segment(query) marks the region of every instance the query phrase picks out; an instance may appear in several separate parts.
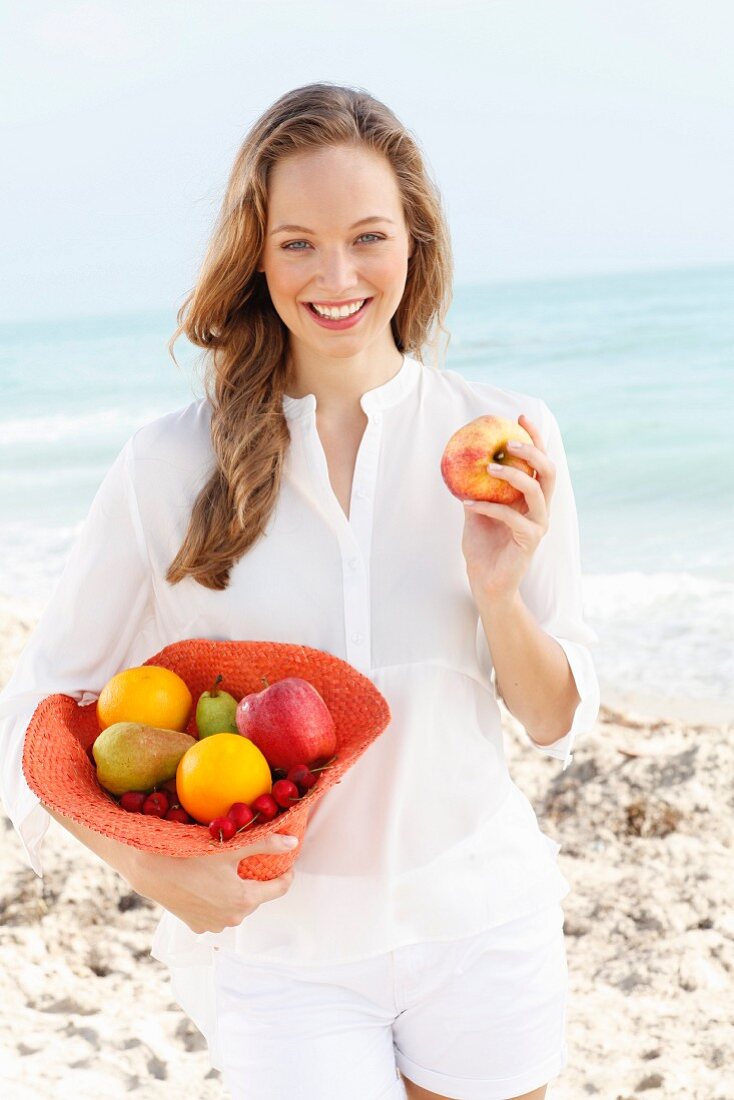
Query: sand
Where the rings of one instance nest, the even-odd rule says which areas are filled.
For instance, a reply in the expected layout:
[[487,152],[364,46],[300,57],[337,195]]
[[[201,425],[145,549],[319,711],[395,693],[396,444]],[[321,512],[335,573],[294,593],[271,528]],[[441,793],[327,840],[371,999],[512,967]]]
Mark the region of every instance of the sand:
[[[649,708],[619,710],[617,697],[612,706],[605,698],[595,730],[577,743],[572,765],[563,773],[559,762],[536,752],[513,717],[503,711],[507,758],[512,777],[533,803],[542,829],[562,844],[558,864],[573,888],[563,903],[571,989],[568,1017],[569,1066],[548,1091],[548,1100],[629,1100],[640,1097],[664,1100],[730,1100],[734,1095],[734,982],[734,721],[695,720],[695,715],[653,717]],[[228,1096],[200,1033],[172,999],[166,968],[148,954],[160,907],[134,893],[124,880],[52,820],[44,842],[45,877],[41,880],[26,864],[20,842],[5,814],[0,815],[0,1094],[10,1100],[114,1100],[132,1093],[143,1100],[164,1100],[183,1094],[201,1100],[224,1100]],[[34,620],[0,603],[0,685],[6,681]]]

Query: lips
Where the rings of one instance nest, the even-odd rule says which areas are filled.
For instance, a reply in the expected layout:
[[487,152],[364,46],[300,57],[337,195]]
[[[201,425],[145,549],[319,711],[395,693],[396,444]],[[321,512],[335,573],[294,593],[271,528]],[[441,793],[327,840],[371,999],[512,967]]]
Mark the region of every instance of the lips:
[[336,331],[350,328],[359,323],[362,317],[366,312],[372,302],[373,298],[365,298],[361,307],[356,311],[344,317],[333,319],[324,316],[318,313],[313,307],[312,302],[301,302],[315,322],[322,327]]

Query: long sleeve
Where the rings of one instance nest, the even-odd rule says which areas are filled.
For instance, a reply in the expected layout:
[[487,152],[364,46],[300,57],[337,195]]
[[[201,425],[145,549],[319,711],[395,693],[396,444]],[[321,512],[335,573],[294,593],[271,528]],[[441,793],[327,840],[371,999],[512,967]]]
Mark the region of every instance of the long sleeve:
[[0,794],[5,811],[19,835],[30,867],[42,877],[41,844],[51,820],[36,794],[28,787],[21,765],[25,732],[37,704],[50,693],[65,693],[82,703],[94,700],[108,679],[123,667],[129,649],[151,612],[151,573],[133,483],[133,436],[124,446],[101,483],[48,602],[0,697]]
[[543,424],[541,428],[546,450],[556,467],[556,484],[550,507],[549,526],[520,585],[520,594],[544,630],[558,641],[566,653],[580,697],[570,728],[562,738],[550,746],[540,746],[528,735],[531,744],[539,751],[563,761],[563,771],[570,764],[575,739],[593,730],[601,706],[599,683],[589,646],[598,642],[598,635],[584,620],[578,517],[568,463],[557,419],[545,403],[541,402]]
[[[549,746],[540,745],[525,731],[532,746],[542,753],[563,761],[563,771],[573,759],[572,750],[577,738],[592,731],[600,709],[600,688],[589,645],[597,643],[599,637],[584,619],[578,518],[566,454],[557,420],[546,404],[540,401],[541,420],[539,425],[547,453],[556,466],[556,483],[550,506],[549,525],[520,584],[520,595],[545,632],[557,640],[566,654],[580,697],[571,726],[564,736]],[[492,682],[496,698],[500,698],[492,668]],[[478,629],[478,644],[484,632],[480,621]]]

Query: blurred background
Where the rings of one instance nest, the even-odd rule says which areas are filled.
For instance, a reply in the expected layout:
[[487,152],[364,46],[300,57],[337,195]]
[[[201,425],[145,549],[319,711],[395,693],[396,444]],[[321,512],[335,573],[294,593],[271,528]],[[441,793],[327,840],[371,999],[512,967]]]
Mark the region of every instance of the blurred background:
[[319,79],[361,86],[387,103],[417,137],[446,206],[455,252],[455,289],[445,367],[544,399],[558,418],[570,465],[579,516],[586,613],[600,640],[594,651],[605,703],[656,715],[729,717],[734,676],[734,494],[731,429],[734,316],[734,150],[731,4],[710,0],[702,6],[670,0],[560,0],[551,10],[540,0],[338,3],[318,2],[46,3],[4,7],[1,61],[3,178],[0,320],[0,511],[0,607],[35,619],[46,602],[98,484],[126,439],[144,422],[202,395],[197,349],[178,341],[179,371],[166,351],[178,307],[195,280],[235,153],[254,119],[285,90]]

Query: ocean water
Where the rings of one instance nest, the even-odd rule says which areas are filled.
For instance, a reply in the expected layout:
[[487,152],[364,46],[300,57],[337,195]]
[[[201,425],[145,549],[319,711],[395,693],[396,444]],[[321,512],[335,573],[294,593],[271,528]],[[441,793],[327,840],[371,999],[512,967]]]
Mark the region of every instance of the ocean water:
[[[579,515],[585,612],[600,641],[593,649],[605,703],[637,704],[640,711],[734,714],[734,326],[734,266],[665,272],[457,287],[448,320],[451,336],[444,366],[472,377],[543,398],[558,418],[569,462]],[[175,328],[174,311],[0,326],[0,511],[0,595],[36,615],[43,609],[100,480],[127,438],[144,422],[203,395],[198,354],[183,338],[176,345],[177,368],[168,355],[167,342]]]

